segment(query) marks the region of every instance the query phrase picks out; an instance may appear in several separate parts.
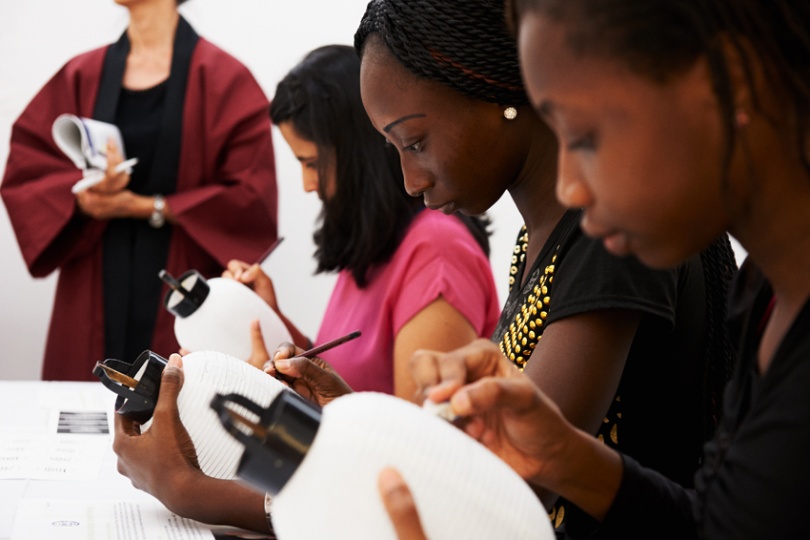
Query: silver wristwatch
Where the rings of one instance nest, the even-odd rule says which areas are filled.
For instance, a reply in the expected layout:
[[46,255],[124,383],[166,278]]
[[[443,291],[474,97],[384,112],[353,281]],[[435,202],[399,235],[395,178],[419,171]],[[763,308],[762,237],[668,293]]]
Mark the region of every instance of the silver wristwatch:
[[163,196],[159,195],[154,195],[154,205],[153,210],[148,219],[149,225],[155,228],[161,228],[165,223],[165,216],[164,212],[166,204]]

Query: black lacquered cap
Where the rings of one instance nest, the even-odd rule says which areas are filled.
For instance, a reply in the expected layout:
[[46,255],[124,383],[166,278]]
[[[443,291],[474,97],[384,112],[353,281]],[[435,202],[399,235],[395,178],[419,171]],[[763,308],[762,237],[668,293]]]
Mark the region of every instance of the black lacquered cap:
[[107,388],[118,394],[115,405],[116,412],[126,417],[141,423],[148,421],[152,416],[157,402],[162,374],[167,363],[166,359],[149,350],[144,350],[132,364],[114,359],[108,359],[96,364],[93,372]]
[[[193,269],[182,274],[178,280],[164,270],[160,272],[159,276],[170,288],[164,297],[163,303],[165,308],[175,316],[183,318],[187,317],[194,313],[202,304],[207,297],[210,291],[210,287],[207,282],[200,273]],[[191,287],[187,289],[182,284],[191,276],[196,276],[196,279]],[[175,292],[181,296],[180,301],[172,305],[171,302]]]
[[[216,395],[210,405],[218,414],[223,425],[232,435],[245,445],[245,450],[237,469],[238,476],[259,489],[274,495],[280,492],[298,468],[312,445],[321,422],[321,409],[290,391],[282,391],[266,409],[239,394]],[[243,407],[257,416],[260,420],[255,424],[239,415],[239,406]]]

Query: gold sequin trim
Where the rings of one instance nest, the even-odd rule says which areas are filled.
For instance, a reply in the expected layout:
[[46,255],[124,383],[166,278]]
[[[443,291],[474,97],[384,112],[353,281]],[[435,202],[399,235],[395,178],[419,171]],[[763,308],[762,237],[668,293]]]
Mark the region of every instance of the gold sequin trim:
[[[546,266],[542,275],[524,303],[520,306],[513,320],[504,334],[499,345],[503,354],[515,363],[519,369],[523,370],[530,356],[541,338],[545,319],[547,319],[551,301],[550,288],[557,259],[556,251],[551,260],[551,264]],[[511,292],[521,265],[524,264],[528,246],[528,231],[523,226],[513,251],[512,264],[510,268],[509,288]]]

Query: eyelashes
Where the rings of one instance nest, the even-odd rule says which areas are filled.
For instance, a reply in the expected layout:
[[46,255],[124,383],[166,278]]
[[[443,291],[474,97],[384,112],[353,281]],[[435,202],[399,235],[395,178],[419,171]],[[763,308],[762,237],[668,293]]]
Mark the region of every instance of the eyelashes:
[[567,149],[570,151],[591,151],[595,150],[596,146],[596,138],[595,133],[591,132],[583,136],[573,140],[567,144]]
[[422,141],[418,141],[406,146],[404,146],[404,150],[409,152],[416,153],[420,152],[423,148]]
[[[421,152],[423,150],[424,146],[422,141],[417,141],[412,143],[403,145],[402,150],[406,152],[417,153]],[[395,146],[386,138],[384,138],[384,147],[390,148]]]

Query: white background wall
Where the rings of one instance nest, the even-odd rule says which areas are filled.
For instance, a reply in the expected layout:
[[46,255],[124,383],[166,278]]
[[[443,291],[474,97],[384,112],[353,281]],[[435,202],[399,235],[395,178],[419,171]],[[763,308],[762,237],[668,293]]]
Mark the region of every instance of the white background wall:
[[[199,33],[235,56],[249,67],[269,98],[273,96],[276,83],[306,52],[320,45],[335,43],[350,44],[368,0],[191,0],[180,9]],[[116,40],[127,24],[127,13],[111,0],[0,0],[0,175],[5,167],[11,124],[42,85],[73,55]],[[280,201],[280,233],[286,239],[264,266],[274,279],[282,310],[308,334],[314,338],[335,278],[331,276],[312,276],[315,266],[311,256],[314,249],[311,239],[312,227],[320,206],[316,196],[306,196],[301,189],[299,167],[278,133],[274,130]],[[55,274],[40,280],[33,280],[26,270],[4,207],[0,204],[0,379],[38,379],[56,281]],[[490,213],[495,222],[492,261],[501,299],[505,297],[509,255],[520,220],[511,200],[503,198]],[[64,354],[70,354],[70,343],[64,343]]]

